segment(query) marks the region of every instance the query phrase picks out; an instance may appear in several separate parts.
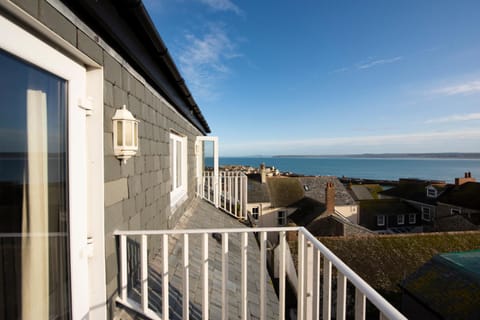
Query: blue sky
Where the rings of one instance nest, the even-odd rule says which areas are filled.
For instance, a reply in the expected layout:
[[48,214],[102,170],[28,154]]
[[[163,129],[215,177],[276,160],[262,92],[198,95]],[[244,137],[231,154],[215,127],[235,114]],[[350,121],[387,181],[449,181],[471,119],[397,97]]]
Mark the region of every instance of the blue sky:
[[318,1],[144,0],[147,9],[212,129],[212,135],[219,136],[221,156],[236,156],[291,154],[337,154],[397,152],[480,152],[480,1],[399,1]]

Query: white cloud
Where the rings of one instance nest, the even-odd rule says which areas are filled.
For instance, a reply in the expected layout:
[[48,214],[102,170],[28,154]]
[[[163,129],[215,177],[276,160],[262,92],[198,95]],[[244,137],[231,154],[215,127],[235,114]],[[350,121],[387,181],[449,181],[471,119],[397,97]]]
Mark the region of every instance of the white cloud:
[[469,114],[457,115],[459,114],[443,117],[430,119],[424,122],[427,123],[445,123],[450,122],[465,121],[476,120],[480,120],[480,113],[473,113]]
[[218,80],[223,78],[231,72],[226,62],[241,55],[236,52],[236,47],[234,43],[228,36],[223,26],[219,25],[210,25],[208,31],[200,37],[192,33],[185,34],[185,44],[178,49],[179,65],[181,70],[191,88],[194,95],[206,98],[213,98],[215,95],[215,88]]
[[380,59],[367,62],[365,62],[357,64],[357,68],[360,69],[367,69],[371,68],[375,66],[383,65],[384,64],[388,64],[400,61],[400,60],[404,60],[402,56],[398,56],[396,57],[395,57],[387,59]]
[[219,11],[231,11],[239,15],[243,15],[243,11],[235,4],[232,1],[228,0],[201,0],[199,1],[209,6],[213,9]]
[[332,153],[343,154],[347,154],[369,152],[413,152],[428,152],[463,151],[475,151],[479,148],[480,134],[480,129],[470,129],[468,130],[434,132],[419,132],[403,134],[359,136],[339,137],[310,139],[290,140],[277,140],[251,141],[239,143],[230,142],[222,147],[225,154],[237,154],[241,153],[248,154],[327,154]]
[[480,92],[480,81],[477,80],[451,86],[449,86],[433,90],[432,93],[437,94],[450,96],[452,95],[465,94],[469,94],[473,93]]

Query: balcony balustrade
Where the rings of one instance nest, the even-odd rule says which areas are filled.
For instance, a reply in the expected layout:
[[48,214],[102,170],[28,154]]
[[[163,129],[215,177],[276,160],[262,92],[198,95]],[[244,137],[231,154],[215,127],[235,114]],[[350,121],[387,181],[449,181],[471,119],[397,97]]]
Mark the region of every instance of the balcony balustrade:
[[200,179],[197,190],[198,195],[205,200],[213,204],[227,213],[239,219],[246,220],[247,218],[247,177],[244,173],[237,171],[220,171],[219,176],[215,176],[213,171],[205,171]]
[[[248,319],[255,312],[254,317],[261,319],[272,318],[272,314],[281,319],[289,318],[286,309],[286,299],[287,281],[294,281],[297,293],[296,306],[297,319],[331,319],[333,314],[338,319],[346,319],[347,315],[354,315],[356,319],[365,319],[367,301],[377,308],[380,319],[406,319],[401,313],[303,227],[286,227],[282,228],[256,228],[124,231],[115,232],[119,246],[119,269],[120,281],[118,302],[143,314],[152,319],[173,319],[171,304],[176,303],[181,311],[175,315],[181,319],[201,318],[206,319],[210,317],[226,319],[231,318],[232,312],[241,319]],[[148,255],[150,242],[159,240],[160,253],[155,255],[161,266],[159,297],[149,290],[150,284]],[[278,304],[272,313],[272,305],[267,303],[267,289],[271,285],[267,265],[267,259],[279,265],[270,267],[278,270],[278,284],[277,288]],[[192,309],[190,282],[194,268],[200,269],[201,306]],[[249,295],[254,288],[248,281],[254,267],[259,274],[258,286],[258,310],[248,310]],[[181,262],[175,270],[169,269],[169,257],[173,239],[180,242]],[[221,315],[210,309],[212,292],[211,283],[220,287],[221,281]],[[234,255],[240,255],[240,261],[238,283],[231,283],[230,269],[234,269],[229,261]],[[286,276],[292,270],[287,270],[290,253],[289,246],[296,242],[296,276]],[[221,267],[214,269],[209,263],[213,264],[211,246],[221,246]],[[130,273],[137,273],[139,280],[138,297],[135,302],[129,291],[132,286]],[[272,250],[271,245],[267,240],[267,233],[278,233],[278,250]],[[201,257],[193,259],[189,248],[193,247],[194,240],[201,249],[196,254]],[[252,247],[261,253],[257,261],[248,261]],[[235,299],[240,304],[237,310],[229,310],[229,299]],[[127,250],[127,245],[132,239],[136,241],[138,247],[137,251]],[[181,285],[176,287],[169,283],[180,273]],[[240,288],[238,296],[233,296],[228,292],[232,286]],[[275,251],[278,256],[274,259],[270,259],[268,254]],[[151,299],[155,299],[161,305],[155,309]],[[172,298],[171,289],[176,291],[175,299]],[[132,259],[136,260],[135,264],[130,263]],[[287,242],[287,238],[296,240]]]

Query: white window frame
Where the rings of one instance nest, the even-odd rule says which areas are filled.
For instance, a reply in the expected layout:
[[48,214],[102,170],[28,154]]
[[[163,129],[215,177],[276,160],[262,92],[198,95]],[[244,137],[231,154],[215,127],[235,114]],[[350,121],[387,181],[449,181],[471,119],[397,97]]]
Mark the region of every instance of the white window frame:
[[286,211],[282,210],[277,212],[277,224],[280,226],[284,226],[286,223],[287,214]]
[[258,220],[259,216],[259,208],[258,206],[256,207],[252,207],[252,217],[256,220]]
[[451,208],[450,210],[450,214],[453,215],[457,215],[461,214],[461,209],[459,208]]
[[409,214],[408,217],[409,221],[408,219],[409,224],[415,224],[416,222],[416,214]]
[[377,226],[385,226],[385,215],[378,215],[377,218]]
[[[69,234],[71,313],[72,319],[84,319],[88,314],[92,315],[90,308],[90,302],[97,308],[96,315],[106,315],[105,302],[106,287],[105,282],[104,224],[103,179],[103,141],[98,141],[98,135],[103,133],[103,110],[99,108],[88,124],[85,110],[81,104],[88,93],[98,98],[93,106],[103,108],[103,78],[98,76],[104,72],[97,69],[88,75],[85,67],[79,64],[17,25],[0,15],[0,29],[3,35],[0,39],[0,49],[1,49],[65,80],[68,82],[67,108],[68,152],[68,186]],[[99,80],[92,85],[87,83],[87,78]],[[95,144],[88,144],[93,134],[95,138]],[[95,247],[88,244],[95,240]],[[94,221],[89,221],[89,217],[94,217]],[[47,36],[55,38],[53,33]],[[92,229],[92,224],[99,227]],[[97,130],[89,132],[90,128]],[[97,301],[98,296],[103,297]],[[94,189],[90,188],[95,183]]]
[[[183,136],[173,132],[170,132],[170,139],[169,139],[171,154],[170,153],[171,176],[171,188],[170,199],[171,207],[176,207],[186,199],[187,195],[188,185],[187,187],[188,179],[188,168],[187,161],[188,157],[187,150],[187,137]],[[177,142],[180,142],[181,152],[180,168],[177,168]],[[177,170],[181,169],[181,179],[180,184],[177,188]],[[172,209],[172,214],[174,211]]]
[[405,223],[405,215],[401,214],[402,215],[397,215],[397,224],[400,225],[404,225]]
[[431,208],[427,207],[421,207],[422,215],[422,220],[427,221],[431,221]]

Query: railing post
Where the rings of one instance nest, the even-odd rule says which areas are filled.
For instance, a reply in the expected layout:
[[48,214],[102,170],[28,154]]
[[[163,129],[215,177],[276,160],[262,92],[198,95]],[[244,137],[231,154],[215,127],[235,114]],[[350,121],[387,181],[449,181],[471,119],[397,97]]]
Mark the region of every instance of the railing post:
[[126,302],[127,300],[128,279],[127,276],[127,236],[123,235],[120,235],[120,289],[120,296],[122,301]]
[[148,257],[147,236],[142,234],[141,239],[141,304],[143,312],[147,314],[148,308],[148,300],[149,302],[148,295]]
[[182,313],[183,320],[189,320],[189,245],[188,234],[184,234],[183,237],[183,299],[182,303],[183,307],[183,315]]
[[225,172],[223,172],[222,175],[222,183],[223,201],[223,209],[226,210],[227,206],[227,176]]
[[329,261],[324,255],[324,268],[323,273],[324,271],[323,277],[324,275],[323,284],[323,319],[330,319],[331,317],[331,281],[332,265],[331,261]]
[[222,235],[222,319],[227,320],[229,315],[228,302],[228,294],[227,290],[228,286],[228,254],[229,250],[228,243],[228,238],[229,234],[225,232]]
[[366,312],[366,299],[364,294],[357,288],[356,287],[355,294],[355,319],[358,320],[364,320],[366,315],[365,310]]
[[218,174],[216,175],[214,175],[214,204],[217,209],[219,206],[219,178]]
[[286,231],[280,231],[279,234],[280,253],[279,262],[280,263],[279,270],[279,283],[280,281],[279,290],[279,320],[285,320],[285,299],[286,281],[285,277],[286,271],[285,265],[286,259]]
[[304,246],[305,240],[303,232],[299,231],[298,234],[298,264],[297,268],[298,272],[297,299],[297,320],[304,320],[304,310],[305,286],[304,280],[305,262],[304,255],[305,251]]
[[168,235],[163,233],[162,238],[162,319],[169,319],[169,272],[168,267],[169,269],[168,260]]
[[238,173],[235,173],[234,178],[234,187],[235,185],[234,192],[234,196],[233,211],[234,215],[238,218],[239,216],[237,208],[238,200]]
[[320,280],[321,279],[320,274],[320,251],[314,247],[313,252],[313,276],[312,283],[313,287],[312,298],[312,319],[320,319]]
[[242,205],[243,213],[242,211],[243,219],[247,220],[247,212],[248,194],[248,177],[244,174],[243,173],[242,179],[243,183],[242,184],[243,192]]
[[312,319],[313,317],[314,302],[313,301],[314,295],[313,291],[315,290],[314,275],[314,250],[313,245],[310,241],[306,241],[306,245],[304,246],[305,250],[305,272],[304,277],[305,289],[305,302],[304,311],[305,319]]
[[346,316],[346,277],[341,273],[337,270],[337,305],[336,303],[337,308],[336,313],[337,311],[336,318],[336,319],[345,320]]
[[263,230],[260,234],[260,319],[263,320],[266,318],[266,301],[265,297],[266,293],[266,266],[267,268],[266,261],[266,254],[267,234]]
[[204,233],[202,236],[202,264],[201,268],[202,280],[202,287],[203,291],[202,302],[202,319],[209,319],[209,300],[208,293],[209,295],[208,280],[208,233]]
[[248,234],[249,233],[245,232],[241,234],[241,319],[246,320],[247,318],[247,304],[248,300],[247,291],[247,261],[248,239]]

